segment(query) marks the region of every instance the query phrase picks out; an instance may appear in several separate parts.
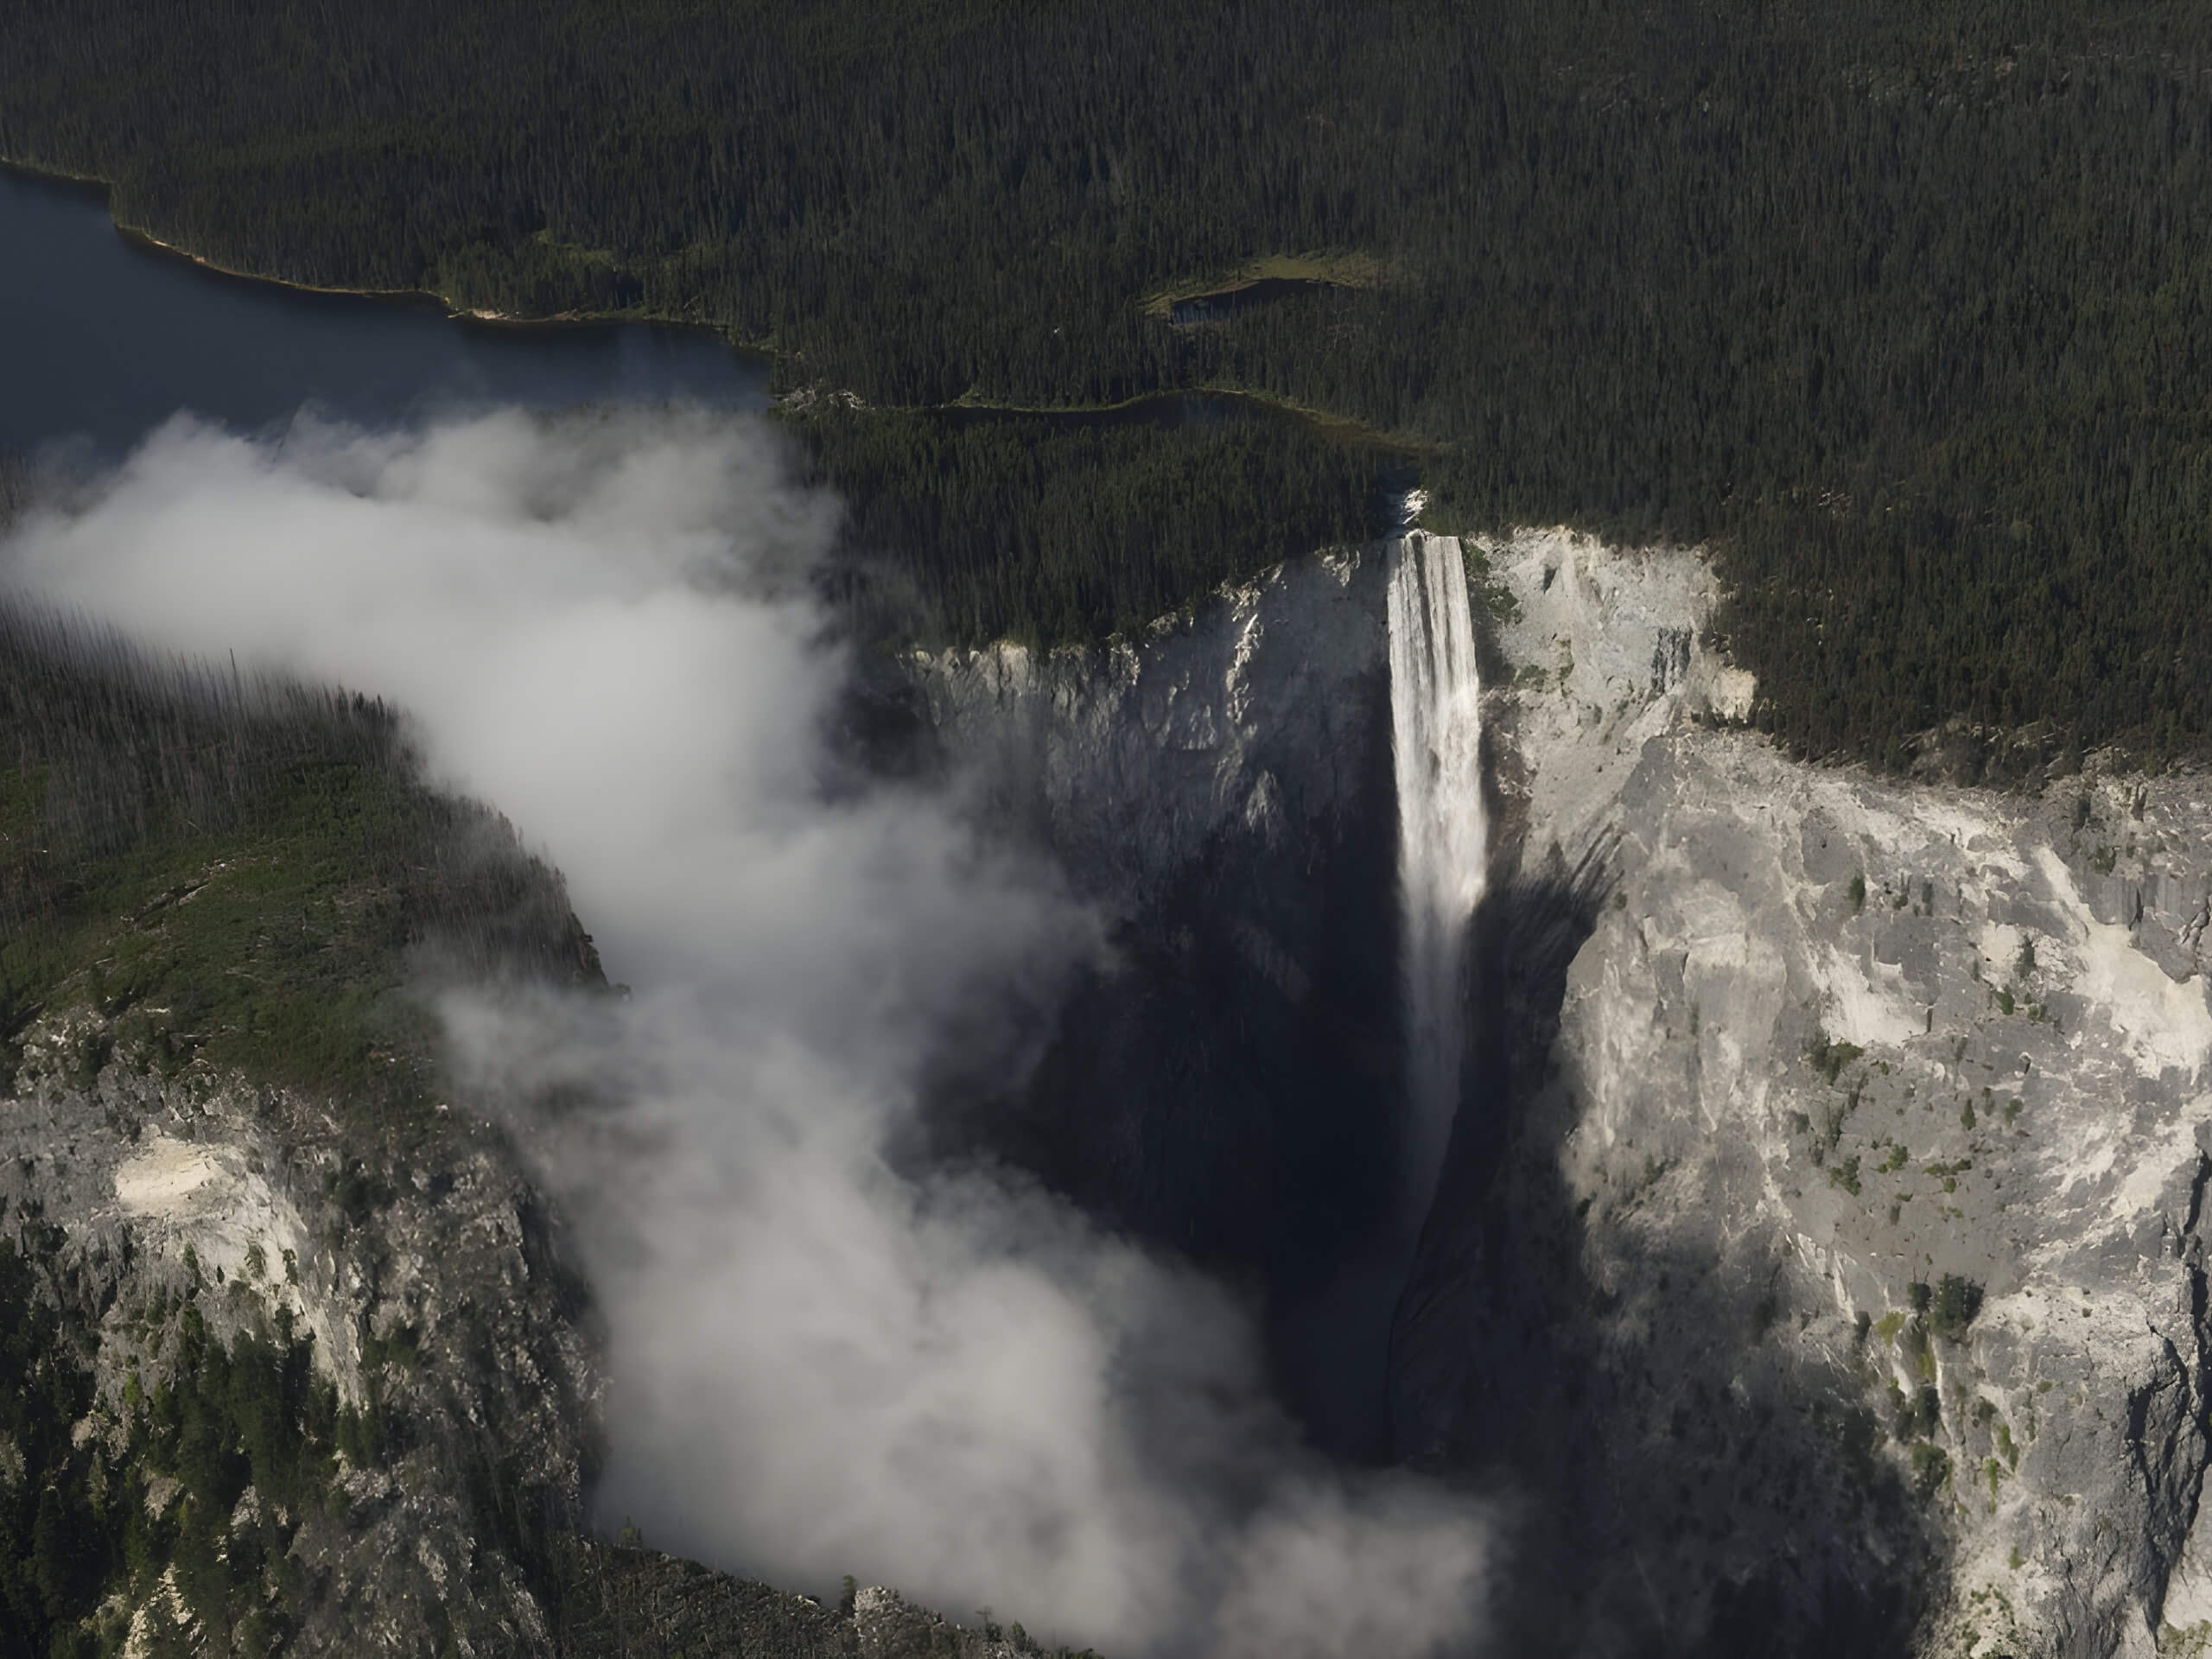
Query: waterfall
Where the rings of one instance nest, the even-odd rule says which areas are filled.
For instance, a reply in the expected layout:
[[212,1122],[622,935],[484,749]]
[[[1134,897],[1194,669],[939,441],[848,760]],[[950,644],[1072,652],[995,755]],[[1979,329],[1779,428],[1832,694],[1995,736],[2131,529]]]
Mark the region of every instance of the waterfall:
[[1458,1104],[1465,1033],[1466,949],[1471,916],[1484,887],[1487,830],[1481,789],[1479,682],[1465,568],[1459,540],[1409,531],[1396,546],[1387,597],[1394,758],[1400,828],[1399,857],[1409,1122],[1406,1149],[1408,1224],[1417,1229],[1430,1201]]

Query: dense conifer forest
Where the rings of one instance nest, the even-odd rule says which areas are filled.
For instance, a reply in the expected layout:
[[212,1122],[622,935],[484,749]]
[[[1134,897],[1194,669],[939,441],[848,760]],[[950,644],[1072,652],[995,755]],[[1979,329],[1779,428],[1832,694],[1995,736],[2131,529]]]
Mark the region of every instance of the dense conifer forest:
[[[480,0],[340,7],[272,0],[42,0],[18,10],[0,67],[0,156],[114,181],[118,215],[224,264],[300,282],[436,290],[458,305],[681,316],[773,349],[780,385],[849,391],[874,406],[1096,406],[1165,389],[1237,388],[1383,434],[1418,457],[1441,515],[1470,528],[1565,520],[1622,534],[1709,541],[1737,589],[1724,631],[1764,687],[1764,721],[1804,751],[1904,764],[1916,735],[1950,719],[2166,756],[2212,741],[2210,556],[2212,14],[2199,5],[2062,0],[1677,0],[1647,7],[1554,0],[1294,0],[1286,3],[570,0],[517,14]],[[1182,514],[1210,432],[1155,437],[1157,493],[1085,545],[1112,569],[1033,580],[1012,565],[1066,520],[1058,486],[1032,491],[1046,517],[950,560],[936,615],[971,619],[994,582],[1035,587],[1007,616],[1034,632],[1111,626],[1202,564],[1128,574],[1132,524]],[[887,525],[941,512],[965,524],[955,450],[940,446],[946,505],[884,507]],[[1312,493],[1271,505],[1284,537],[1307,530]],[[1243,503],[1262,474],[1230,464],[1219,501]],[[1260,277],[1242,304],[1175,302]],[[870,443],[923,455],[914,429],[893,424]]]
[[1177,401],[1131,419],[1082,420],[969,410],[877,413],[830,404],[794,416],[813,480],[833,486],[849,504],[832,580],[865,633],[938,645],[1007,637],[1046,645],[1135,631],[1213,588],[1306,549],[1363,541],[1382,529],[1402,467],[1376,445],[1327,441],[1295,419],[1205,402],[1186,410]]

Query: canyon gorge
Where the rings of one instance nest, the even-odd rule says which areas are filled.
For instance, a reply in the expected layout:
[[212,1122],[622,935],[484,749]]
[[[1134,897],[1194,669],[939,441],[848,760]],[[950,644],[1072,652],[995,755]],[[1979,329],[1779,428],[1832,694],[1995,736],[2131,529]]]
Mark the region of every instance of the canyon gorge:
[[[1347,1467],[1412,1469],[1488,1515],[1497,1559],[1479,1646],[1529,1653],[2143,1654],[2196,1651],[2212,1638],[2212,1557],[2196,1525],[2209,1446],[2202,1204],[2212,1031],[2204,981],[2212,796],[2201,777],[2088,768],[2011,794],[1796,762],[1746,727],[1758,690],[1709,638],[1715,580],[1694,550],[1616,548],[1562,530],[1468,540],[1416,531],[1291,562],[1106,646],[926,652],[868,663],[849,709],[874,768],[938,790],[995,836],[1052,860],[1107,931],[1019,1075],[978,1077],[951,1059],[929,1085],[922,1160],[1000,1160],[1152,1253],[1198,1264],[1256,1310],[1268,1370],[1307,1440]],[[369,1618],[394,1641],[674,1653],[691,1637],[771,1654],[1020,1651],[995,1621],[956,1628],[877,1590],[830,1602],[772,1592],[639,1550],[549,1540],[583,1516],[607,1394],[591,1297],[507,1133],[475,1126],[359,1196],[337,1126],[288,1093],[161,1072],[97,1007],[54,1008],[29,1027],[0,1126],[10,1213],[38,1218],[56,1277],[94,1328],[85,1434],[110,1433],[153,1358],[149,1308],[202,1287],[216,1334],[298,1324],[339,1401],[433,1399],[460,1440],[346,1477],[304,1538],[348,1611],[299,1631],[303,1649],[340,1650]],[[465,1624],[435,1613],[454,1573],[475,1587]],[[590,1587],[549,1611],[549,1582]]]

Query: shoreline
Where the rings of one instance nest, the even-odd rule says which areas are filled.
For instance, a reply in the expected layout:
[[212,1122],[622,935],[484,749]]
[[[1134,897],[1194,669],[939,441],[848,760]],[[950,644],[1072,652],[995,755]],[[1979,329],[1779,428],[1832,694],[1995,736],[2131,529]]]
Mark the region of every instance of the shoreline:
[[1151,404],[1184,397],[1212,398],[1244,403],[1303,423],[1341,441],[1411,454],[1441,454],[1451,448],[1442,441],[1382,431],[1349,416],[1306,405],[1273,392],[1241,386],[1210,384],[1148,391],[1111,403],[1058,404],[1020,404],[963,398],[937,404],[905,405],[863,404],[849,392],[804,388],[781,395],[777,404],[803,414],[813,402],[832,403],[857,411],[909,415],[963,415],[1077,419],[1128,414]]
[[715,324],[645,312],[598,313],[567,312],[540,317],[463,306],[433,289],[385,289],[309,283],[231,267],[123,219],[115,207],[116,182],[96,175],[77,173],[0,156],[0,169],[38,181],[96,192],[102,197],[111,225],[121,238],[143,250],[181,261],[204,273],[229,281],[262,285],[295,293],[435,309],[449,321],[489,327],[533,329],[612,327],[631,324],[707,332],[734,353],[773,361],[770,346],[734,341]]
[[[0,168],[37,181],[99,193],[113,230],[129,244],[226,281],[262,285],[293,293],[435,309],[448,321],[480,327],[526,330],[612,327],[627,324],[706,332],[731,353],[774,365],[778,356],[772,344],[736,341],[715,323],[646,312],[564,312],[540,317],[459,305],[446,295],[427,289],[383,289],[306,283],[231,267],[123,219],[117,213],[115,181],[0,155]],[[772,408],[799,414],[814,399],[839,402],[862,412],[1027,416],[1074,420],[1124,414],[1172,398],[1192,397],[1237,400],[1299,420],[1339,441],[1414,455],[1442,454],[1450,447],[1439,441],[1382,432],[1349,416],[1309,407],[1268,391],[1225,385],[1161,388],[1109,404],[1037,405],[959,398],[937,404],[897,405],[865,404],[849,391],[800,387],[772,398]]]

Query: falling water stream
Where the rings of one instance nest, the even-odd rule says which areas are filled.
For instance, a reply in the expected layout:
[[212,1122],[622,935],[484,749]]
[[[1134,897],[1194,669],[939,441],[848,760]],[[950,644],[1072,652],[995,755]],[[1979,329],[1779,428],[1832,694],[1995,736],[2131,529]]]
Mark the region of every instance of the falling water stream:
[[1462,552],[1458,538],[1415,532],[1408,532],[1395,550],[1387,602],[1393,746],[1400,830],[1399,859],[1409,1121],[1406,1145],[1407,1215],[1414,1228],[1427,1211],[1458,1106],[1465,1041],[1465,983],[1470,920],[1484,888],[1487,830],[1481,787],[1479,679]]

